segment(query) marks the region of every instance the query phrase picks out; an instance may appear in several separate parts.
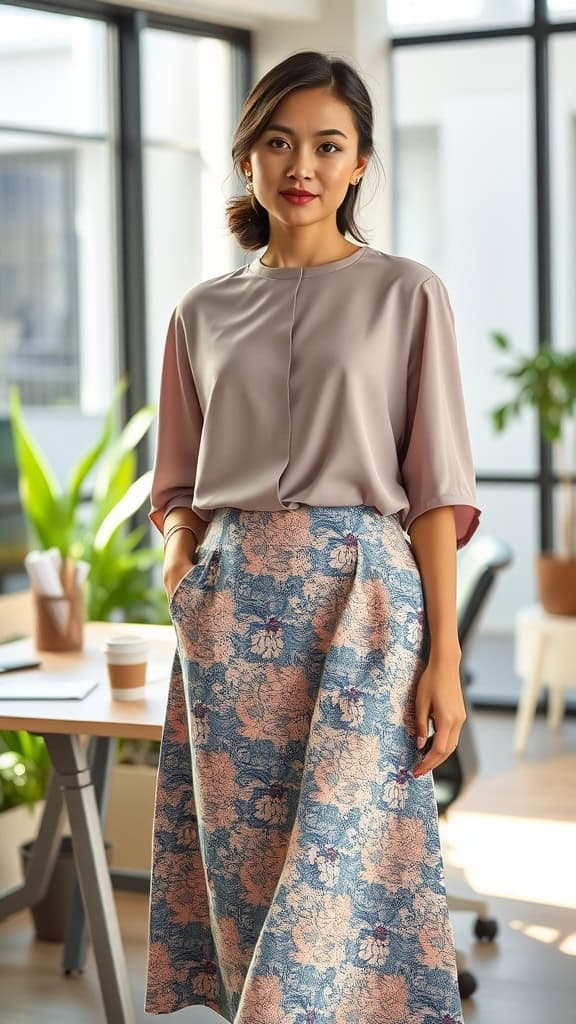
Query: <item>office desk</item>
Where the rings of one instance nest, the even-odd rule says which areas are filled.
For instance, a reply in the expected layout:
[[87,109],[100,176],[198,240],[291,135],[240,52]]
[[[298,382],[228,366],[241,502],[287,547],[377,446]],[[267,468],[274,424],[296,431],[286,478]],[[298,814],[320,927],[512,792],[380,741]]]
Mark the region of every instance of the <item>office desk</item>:
[[[80,652],[55,653],[39,652],[42,668],[11,673],[10,680],[52,677],[56,679],[98,678],[100,685],[81,701],[0,701],[0,729],[22,729],[44,736],[53,766],[53,773],[38,834],[24,884],[0,896],[0,920],[41,900],[49,883],[60,844],[64,801],[70,825],[78,880],[91,933],[105,1013],[108,1024],[133,1024],[133,1005],[105,851],[101,822],[104,817],[109,775],[111,771],[116,738],[161,739],[170,673],[176,645],[174,627],[128,623],[93,622],[85,624],[84,649]],[[145,700],[130,702],[111,701],[102,647],[106,638],[115,632],[144,634],[150,643],[149,680],[148,693]],[[63,964],[70,971],[82,958],[83,916],[76,906]],[[2,654],[9,658],[34,656],[32,637],[2,644]],[[89,758],[81,737],[92,737]]]

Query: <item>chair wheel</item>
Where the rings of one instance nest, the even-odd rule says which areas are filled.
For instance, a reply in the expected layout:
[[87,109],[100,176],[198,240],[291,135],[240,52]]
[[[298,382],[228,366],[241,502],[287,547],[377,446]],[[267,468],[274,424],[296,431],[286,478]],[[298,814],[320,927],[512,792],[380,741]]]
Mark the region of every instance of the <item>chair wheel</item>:
[[477,982],[475,976],[468,971],[466,970],[458,972],[458,986],[461,999],[466,999],[474,993],[477,987]]
[[496,919],[490,918],[482,918],[478,917],[474,924],[473,931],[476,938],[480,940],[485,939],[490,942],[493,941],[498,932],[498,923]]

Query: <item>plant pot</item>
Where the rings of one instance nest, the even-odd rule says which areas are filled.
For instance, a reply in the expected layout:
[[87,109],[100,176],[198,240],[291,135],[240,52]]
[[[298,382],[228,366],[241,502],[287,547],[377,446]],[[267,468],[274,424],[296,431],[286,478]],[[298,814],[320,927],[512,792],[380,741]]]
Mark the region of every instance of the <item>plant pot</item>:
[[[106,820],[106,830],[113,848],[112,866],[117,869],[149,872],[151,867],[152,831],[157,768],[147,765],[116,764],[112,773]],[[130,828],[125,824],[130,821]]]
[[[30,908],[34,923],[36,936],[38,940],[63,943],[65,939],[66,929],[73,896],[76,874],[71,837],[66,835],[62,839],[52,878],[45,895],[42,900]],[[34,842],[30,841],[19,846],[23,871],[26,873]],[[105,842],[107,860],[110,864],[111,843]]]
[[21,845],[31,840],[36,836],[44,807],[44,801],[39,801],[34,804],[22,804],[0,812],[0,892],[17,887],[22,884],[21,857],[18,851]]
[[540,601],[545,611],[554,614],[570,616],[576,616],[576,559],[565,559],[551,553],[545,553],[538,556],[536,560],[537,578]]

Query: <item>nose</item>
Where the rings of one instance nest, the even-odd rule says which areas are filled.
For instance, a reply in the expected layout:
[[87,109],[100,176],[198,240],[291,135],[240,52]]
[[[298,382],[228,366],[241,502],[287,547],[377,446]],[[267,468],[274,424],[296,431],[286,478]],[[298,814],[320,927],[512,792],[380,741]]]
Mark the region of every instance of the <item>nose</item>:
[[313,161],[311,157],[306,155],[302,149],[295,152],[293,161],[287,172],[290,177],[295,177],[298,179],[307,180],[313,177]]

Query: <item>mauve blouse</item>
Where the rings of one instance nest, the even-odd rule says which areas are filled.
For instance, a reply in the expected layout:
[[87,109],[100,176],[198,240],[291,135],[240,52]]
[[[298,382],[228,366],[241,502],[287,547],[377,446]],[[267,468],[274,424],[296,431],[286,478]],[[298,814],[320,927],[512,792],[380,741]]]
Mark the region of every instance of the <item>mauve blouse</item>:
[[155,460],[152,477],[149,519],[162,533],[165,514],[176,506],[191,509],[201,520],[209,521],[217,507],[230,506],[250,510],[290,510],[305,505],[366,505],[375,507],[383,516],[397,512],[406,533],[418,516],[435,506],[454,506],[458,548],[466,544],[478,527],[480,513],[462,389],[453,312],[444,282],[424,264],[364,245],[344,258],[316,266],[270,268],[256,259],[231,272],[198,283],[183,296],[173,312],[167,329],[160,384]]

